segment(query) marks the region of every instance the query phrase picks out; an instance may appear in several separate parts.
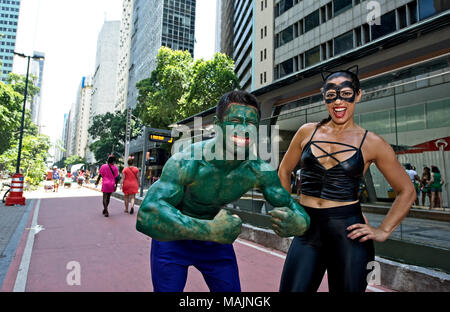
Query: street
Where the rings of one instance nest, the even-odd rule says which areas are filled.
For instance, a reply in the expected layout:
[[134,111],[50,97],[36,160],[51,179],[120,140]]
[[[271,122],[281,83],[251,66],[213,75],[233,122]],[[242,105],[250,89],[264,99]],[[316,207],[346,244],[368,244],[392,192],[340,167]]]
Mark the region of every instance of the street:
[[[29,215],[28,221],[8,270],[0,291],[53,292],[152,292],[152,287],[149,262],[150,238],[136,231],[135,227],[137,214],[131,215],[124,213],[123,202],[112,197],[109,209],[110,217],[106,219],[102,214],[102,198],[100,192],[84,188],[61,189],[56,193],[41,190],[27,194],[27,202],[33,200],[33,209]],[[234,244],[238,262],[242,292],[277,292],[284,261],[285,254],[239,238]],[[190,267],[185,292],[204,292],[209,291],[201,275],[195,268]],[[381,287],[369,286],[368,291],[389,291]],[[326,275],[318,291],[327,291]]]

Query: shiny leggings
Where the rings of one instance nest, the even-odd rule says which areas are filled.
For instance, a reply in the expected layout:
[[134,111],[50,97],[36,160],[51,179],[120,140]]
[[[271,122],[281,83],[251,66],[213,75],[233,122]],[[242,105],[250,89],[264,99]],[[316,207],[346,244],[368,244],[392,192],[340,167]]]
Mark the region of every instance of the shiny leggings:
[[364,292],[367,286],[367,277],[371,270],[372,266],[368,265],[374,258],[374,249],[372,239],[361,243],[358,238],[351,240],[348,236],[347,227],[356,223],[365,223],[359,203],[344,206],[329,208],[314,208],[304,207],[311,218],[310,227],[303,236],[294,238],[287,255],[281,279],[280,292],[317,292],[326,270],[330,292]]

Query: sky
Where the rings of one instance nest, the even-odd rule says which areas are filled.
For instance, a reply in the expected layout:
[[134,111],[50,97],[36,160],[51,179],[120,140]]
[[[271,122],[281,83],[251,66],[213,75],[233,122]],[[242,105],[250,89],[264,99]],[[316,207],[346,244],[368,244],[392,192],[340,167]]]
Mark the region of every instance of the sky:
[[[62,134],[64,114],[69,112],[72,103],[76,101],[76,92],[83,76],[93,75],[94,69],[98,35],[105,20],[121,20],[122,0],[21,0],[21,4],[15,51],[29,55],[36,51],[45,53],[45,60],[43,82],[41,93],[42,100],[41,121],[43,126],[42,133],[51,136],[52,143],[61,138]],[[197,0],[196,17],[196,43],[194,49],[194,58],[212,59],[215,50],[215,22],[216,0]],[[16,56],[14,60],[13,72],[26,75],[26,60]]]

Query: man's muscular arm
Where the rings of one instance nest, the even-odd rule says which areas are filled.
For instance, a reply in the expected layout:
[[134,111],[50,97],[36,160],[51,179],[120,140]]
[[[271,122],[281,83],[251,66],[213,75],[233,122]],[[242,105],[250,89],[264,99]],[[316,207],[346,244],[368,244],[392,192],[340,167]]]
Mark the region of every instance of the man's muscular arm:
[[270,204],[276,208],[268,212],[271,216],[272,227],[277,234],[282,237],[297,236],[303,235],[309,227],[310,223],[310,218],[302,206],[297,203],[281,184],[278,176],[275,170],[267,163],[261,162],[260,167],[260,171],[258,175],[257,182],[258,186],[261,190],[265,198]]
[[166,164],[160,178],[149,190],[138,212],[136,228],[139,231],[151,237],[161,241],[186,240],[194,240],[213,241],[221,243],[232,243],[240,233],[241,219],[232,216],[224,210],[220,211],[213,220],[205,220],[191,217],[183,214],[176,206],[182,201],[184,194],[184,187],[189,184],[195,182],[196,162],[191,160],[182,160],[182,154],[176,154]]

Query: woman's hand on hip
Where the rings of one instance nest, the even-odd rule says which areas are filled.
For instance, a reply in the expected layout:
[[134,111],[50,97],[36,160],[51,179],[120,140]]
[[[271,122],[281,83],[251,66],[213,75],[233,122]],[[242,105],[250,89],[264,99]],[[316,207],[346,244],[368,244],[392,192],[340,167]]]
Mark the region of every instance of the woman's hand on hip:
[[349,233],[347,237],[353,240],[359,238],[359,242],[364,242],[370,239],[379,242],[384,242],[388,238],[390,234],[380,229],[372,227],[369,223],[365,215],[363,215],[366,224],[354,224],[346,228]]

